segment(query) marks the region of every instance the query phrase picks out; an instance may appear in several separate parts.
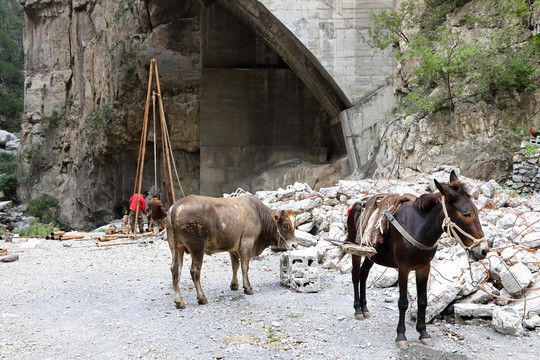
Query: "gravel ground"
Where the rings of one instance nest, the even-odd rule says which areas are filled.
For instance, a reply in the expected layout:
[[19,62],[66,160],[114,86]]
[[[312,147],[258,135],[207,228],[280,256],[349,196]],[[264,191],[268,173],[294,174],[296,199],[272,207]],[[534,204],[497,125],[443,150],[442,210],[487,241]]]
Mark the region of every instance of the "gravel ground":
[[413,323],[407,320],[407,331],[410,349],[398,350],[394,344],[397,321],[397,288],[367,290],[372,318],[358,322],[353,315],[353,295],[350,275],[324,270],[321,277],[322,290],[317,293],[298,293],[279,285],[279,255],[267,251],[259,258],[251,262],[250,279],[256,294],[250,296],[229,289],[231,275],[229,255],[225,253],[206,257],[201,275],[202,285],[209,302],[205,307],[197,304],[195,291],[189,273],[190,258],[186,255],[181,282],[181,290],[188,309],[179,310],[174,307],[170,271],[170,253],[167,243],[162,240],[147,244],[96,247],[86,241],[61,242],[43,240],[36,248],[19,248],[25,239],[18,239],[19,243],[0,245],[20,255],[20,261],[0,264],[0,359],[295,359],[483,359],[496,360],[517,356],[521,359],[538,359],[540,331],[530,332],[521,337],[504,336],[496,332],[487,324],[466,325],[441,322],[427,326],[435,341],[433,349],[421,345]]

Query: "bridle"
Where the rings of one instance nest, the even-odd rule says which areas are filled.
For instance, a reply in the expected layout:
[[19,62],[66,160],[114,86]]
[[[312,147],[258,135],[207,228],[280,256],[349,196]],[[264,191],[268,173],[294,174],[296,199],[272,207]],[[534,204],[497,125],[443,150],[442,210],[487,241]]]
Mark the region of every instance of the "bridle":
[[[470,251],[475,247],[485,240],[485,236],[479,239],[475,238],[463,230],[451,220],[448,214],[445,203],[445,197],[443,196],[441,200],[443,212],[445,216],[442,223],[442,228],[450,238],[454,238],[465,250]],[[435,249],[438,245],[438,239],[433,245],[427,246],[417,241],[402,227],[388,210],[384,210],[384,214],[405,239],[414,246],[422,250],[426,250],[427,251]],[[458,235],[457,231],[468,238],[473,241],[472,245],[466,246]]]
[[[445,216],[442,225],[443,231],[445,231],[450,238],[454,238],[465,250],[470,251],[477,246],[487,238],[485,236],[479,239],[475,238],[463,230],[456,224],[451,220],[448,214],[445,204],[445,197],[443,196],[441,201],[442,205],[443,212]],[[466,246],[458,235],[456,230],[469,239],[473,241],[472,245]]]

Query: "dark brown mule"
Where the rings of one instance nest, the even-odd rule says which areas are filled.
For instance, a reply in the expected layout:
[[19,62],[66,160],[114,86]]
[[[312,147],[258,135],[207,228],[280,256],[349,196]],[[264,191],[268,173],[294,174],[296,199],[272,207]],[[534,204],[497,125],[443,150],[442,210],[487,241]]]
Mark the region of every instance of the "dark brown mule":
[[[440,193],[422,195],[414,201],[404,202],[394,215],[395,219],[414,240],[409,240],[391,224],[384,241],[376,247],[377,253],[370,257],[366,257],[361,267],[362,256],[352,255],[352,278],[354,290],[354,298],[355,318],[359,319],[370,318],[366,300],[366,280],[370,270],[374,263],[398,269],[399,298],[398,305],[400,315],[397,330],[396,344],[398,348],[407,348],[408,344],[405,335],[405,313],[408,307],[407,290],[408,274],[415,269],[418,300],[418,311],[416,328],[420,335],[420,340],[424,345],[433,346],[433,340],[426,330],[425,315],[427,303],[427,284],[430,272],[430,263],[437,250],[437,242],[443,231],[448,231],[467,251],[474,260],[484,259],[490,250],[480,224],[477,209],[465,189],[464,184],[459,181],[453,170],[448,184],[441,184],[435,180],[435,184]],[[357,202],[351,209],[348,216],[348,234],[347,241],[355,242],[357,234],[357,226],[363,207]],[[419,244],[413,245],[415,239]]]

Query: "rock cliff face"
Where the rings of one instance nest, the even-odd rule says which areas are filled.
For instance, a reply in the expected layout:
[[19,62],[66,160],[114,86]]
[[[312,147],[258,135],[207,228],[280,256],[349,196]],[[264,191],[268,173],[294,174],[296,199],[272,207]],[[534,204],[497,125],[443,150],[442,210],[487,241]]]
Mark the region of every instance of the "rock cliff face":
[[[521,141],[529,138],[528,128],[540,126],[540,90],[526,93],[514,92],[513,96],[500,96],[493,101],[487,102],[480,97],[465,97],[456,101],[453,113],[437,113],[418,119],[412,116],[392,127],[390,153],[394,156],[401,154],[399,161],[399,176],[413,176],[421,172],[425,172],[442,165],[451,165],[460,167],[463,174],[471,178],[490,179],[505,181],[511,178],[514,153],[520,149]],[[463,5],[448,14],[442,26],[451,34],[458,34],[460,38],[484,43],[490,39],[485,35],[494,32],[502,32],[505,27],[528,31],[526,23],[518,23],[510,17],[501,16],[497,25],[487,25],[482,20],[491,18],[495,10],[482,1],[465,1]],[[402,63],[394,82],[394,91],[398,94],[408,93],[408,88],[415,86],[411,80],[412,67],[410,63]],[[540,9],[531,8],[532,14],[540,15]],[[474,17],[481,19],[475,23],[469,20]],[[379,167],[378,173],[389,169]],[[468,85],[460,83],[453,85],[464,87]],[[401,42],[399,46],[407,46]]]
[[[143,1],[102,1],[56,0],[50,1],[31,0],[21,1],[25,12],[24,46],[26,55],[25,106],[22,127],[19,171],[20,195],[23,201],[47,192],[60,198],[63,220],[77,227],[87,227],[119,216],[133,190],[143,118],[150,59],[157,58],[161,79],[161,92],[168,97],[164,104],[166,116],[180,120],[171,123],[171,140],[185,191],[192,192],[198,188],[198,125],[200,70],[200,4],[197,0],[183,1],[180,6],[174,1],[147,2]],[[153,168],[147,163],[147,178],[153,184]]]

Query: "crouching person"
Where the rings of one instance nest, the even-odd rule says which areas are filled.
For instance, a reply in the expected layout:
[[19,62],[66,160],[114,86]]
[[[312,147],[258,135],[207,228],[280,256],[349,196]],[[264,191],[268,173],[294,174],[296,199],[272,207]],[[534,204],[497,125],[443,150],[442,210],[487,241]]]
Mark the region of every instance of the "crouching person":
[[161,232],[165,227],[165,219],[167,215],[167,211],[164,207],[163,204],[159,198],[160,194],[155,192],[152,199],[149,203],[149,207],[151,212],[151,222],[153,228],[148,230],[152,230],[154,234]]

